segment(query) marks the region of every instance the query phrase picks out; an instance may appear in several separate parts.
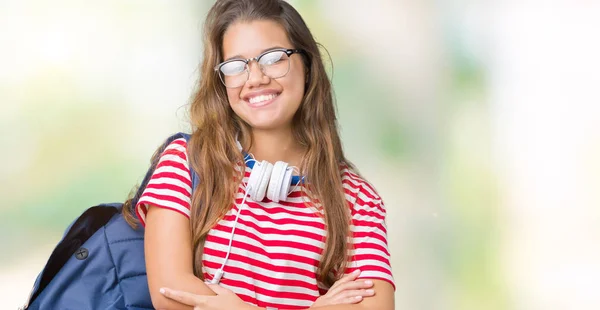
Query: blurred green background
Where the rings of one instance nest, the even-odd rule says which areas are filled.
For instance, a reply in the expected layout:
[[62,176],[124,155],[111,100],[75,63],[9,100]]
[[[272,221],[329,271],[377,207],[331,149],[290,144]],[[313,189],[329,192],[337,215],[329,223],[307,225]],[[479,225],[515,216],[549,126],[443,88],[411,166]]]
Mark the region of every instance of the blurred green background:
[[[599,220],[600,150],[599,67],[600,44],[597,37],[599,5],[585,3],[545,6],[543,2],[493,4],[483,1],[299,0],[290,2],[299,10],[314,34],[332,56],[328,66],[334,85],[346,155],[381,193],[388,210],[388,229],[398,309],[599,309],[597,289],[600,277]],[[24,303],[35,278],[66,226],[86,208],[100,202],[123,201],[133,186],[140,182],[155,148],[172,132],[189,131],[187,109],[202,55],[201,30],[204,17],[213,1],[82,1],[0,0],[0,190],[3,199],[0,205],[0,305],[11,310]]]

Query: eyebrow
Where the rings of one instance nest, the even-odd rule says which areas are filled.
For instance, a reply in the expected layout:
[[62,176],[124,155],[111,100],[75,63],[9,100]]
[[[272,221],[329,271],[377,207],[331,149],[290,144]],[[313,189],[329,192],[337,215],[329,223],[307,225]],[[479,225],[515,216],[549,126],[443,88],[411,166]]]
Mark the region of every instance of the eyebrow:
[[[262,54],[268,51],[276,49],[287,49],[287,48],[279,46],[272,46],[274,47],[270,47],[261,51],[257,56]],[[241,55],[237,55],[230,57],[224,60],[224,62],[227,61],[234,59],[248,59],[246,58],[245,58]]]

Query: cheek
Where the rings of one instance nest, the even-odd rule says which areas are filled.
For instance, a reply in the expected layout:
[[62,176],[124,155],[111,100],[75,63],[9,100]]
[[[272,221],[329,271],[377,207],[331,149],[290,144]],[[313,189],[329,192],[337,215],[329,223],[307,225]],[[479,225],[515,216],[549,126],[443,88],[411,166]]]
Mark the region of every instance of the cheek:
[[295,66],[290,73],[286,81],[285,89],[287,89],[290,94],[289,95],[298,101],[301,101],[304,95],[305,85],[305,81],[306,83],[305,77],[304,68],[302,64],[295,64]]
[[240,89],[229,89],[228,87],[227,92],[227,98],[230,104],[233,103],[235,103],[240,100],[239,97],[240,93]]

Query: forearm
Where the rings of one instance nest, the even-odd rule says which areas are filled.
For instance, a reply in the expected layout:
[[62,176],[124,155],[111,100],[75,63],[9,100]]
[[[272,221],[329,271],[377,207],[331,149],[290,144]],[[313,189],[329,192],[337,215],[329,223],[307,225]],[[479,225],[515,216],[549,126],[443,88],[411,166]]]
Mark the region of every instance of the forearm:
[[[383,310],[394,310],[393,305],[389,306],[385,305],[376,307],[372,305],[360,304],[339,304],[337,305],[324,306],[315,308],[307,308],[305,309],[326,310],[370,310],[374,309]],[[250,307],[246,310],[274,310],[275,308],[254,307]],[[280,308],[276,310],[289,310],[287,309],[282,309]]]
[[150,292],[153,305],[156,309],[181,310],[190,310],[194,308],[165,297],[160,292],[160,288],[166,287],[189,292],[200,295],[208,296],[212,296],[216,295],[204,282],[192,274],[182,276],[174,277],[173,276],[172,281],[168,281],[153,283],[155,281],[150,281]]

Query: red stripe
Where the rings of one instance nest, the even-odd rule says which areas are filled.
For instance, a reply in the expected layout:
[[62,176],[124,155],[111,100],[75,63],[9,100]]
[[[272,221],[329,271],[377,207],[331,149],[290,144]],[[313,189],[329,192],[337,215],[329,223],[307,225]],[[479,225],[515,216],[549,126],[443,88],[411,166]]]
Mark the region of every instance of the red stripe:
[[[363,277],[360,276],[356,279],[363,279],[363,280],[367,279],[378,280],[382,280],[391,284],[395,292],[396,288],[396,287],[393,281],[390,280],[390,278],[380,277],[375,276]],[[362,271],[365,270],[370,270],[368,269],[364,269],[361,267],[359,268],[350,268],[346,269],[346,274],[352,273],[354,270],[359,269]],[[387,271],[386,274],[389,274]]]
[[[347,170],[346,172],[342,173],[342,178],[345,176],[350,179],[356,182],[367,188],[373,193],[377,194],[377,192],[371,184],[358,175],[352,172]],[[348,180],[343,179],[342,182],[343,184],[347,184]],[[381,197],[377,196],[376,198],[378,199]]]
[[[319,247],[312,245],[304,243],[291,241],[281,240],[264,240],[255,234],[244,229],[238,226],[235,231],[235,235],[239,235],[247,237],[255,241],[263,246],[270,247],[288,247],[296,249],[308,251],[317,254],[322,254],[323,249]],[[232,228],[221,225],[216,225],[213,229],[225,232],[229,234]],[[278,233],[282,234],[280,230],[262,229],[258,232],[266,235]],[[289,234],[296,236],[292,233]],[[325,239],[322,236],[321,239]],[[239,221],[242,222],[241,218]],[[323,242],[324,240],[320,241]]]
[[353,231],[352,233],[352,237],[355,238],[373,238],[379,240],[385,244],[387,244],[387,239],[383,236],[377,233],[371,231],[367,232],[359,231]]
[[[315,278],[315,273],[304,269],[292,266],[283,266],[266,263],[262,261],[252,258],[248,256],[234,253],[230,253],[229,259],[241,262],[253,266],[276,272],[292,274],[304,276],[311,278]],[[208,248],[204,248],[204,254],[215,256],[222,259],[226,256],[226,252]],[[216,237],[209,235],[206,240],[224,245],[227,245],[228,243],[228,240]],[[214,239],[221,239],[220,241],[226,241],[227,244],[222,243]],[[317,264],[308,264],[313,266],[318,267],[318,261],[315,260]],[[205,263],[207,260],[204,260]]]
[[[260,273],[253,272],[245,268],[240,268],[226,265],[224,269],[225,275],[230,274],[235,274],[245,276],[255,280],[261,281],[272,285],[283,286],[297,287],[304,288],[311,290],[316,290],[317,288],[316,283],[309,283],[304,281],[291,279],[277,278],[271,277],[267,275]],[[210,268],[219,269],[221,266],[221,264],[216,262],[212,262],[204,260],[203,262],[206,267]],[[316,275],[313,274],[310,278],[314,279]],[[223,279],[227,279],[226,275]],[[276,273],[271,268],[270,270]]]
[[[247,210],[242,209],[242,215],[251,217],[257,222],[266,223],[270,223],[278,225],[292,224],[297,225],[307,226],[319,229],[325,229],[325,225],[324,220],[313,217],[316,220],[312,220],[310,214],[303,213],[304,215],[296,213],[289,213],[284,210],[280,212],[270,212],[269,208],[265,208],[261,206],[260,209],[266,213],[270,215],[284,215],[283,218],[276,219],[266,215],[260,214],[255,213],[257,208],[251,208]],[[230,214],[222,218],[229,221],[235,221],[235,214]],[[309,219],[298,219],[294,217],[303,217]],[[237,206],[235,210],[239,210]]]
[[[320,264],[318,260],[298,255],[287,253],[269,253],[263,248],[243,242],[236,240],[232,241],[232,247],[238,248],[244,250],[265,256],[266,257],[273,260],[276,259],[287,260],[314,266],[316,267]],[[229,238],[223,238],[212,235],[207,236],[207,241],[211,240],[210,241],[224,245],[229,245]],[[271,264],[261,263],[268,267],[263,268],[272,268]],[[230,257],[234,254],[231,252]],[[241,261],[245,261],[243,258]]]
[[189,216],[183,212],[178,209],[167,206],[157,204],[153,203],[150,204],[150,206],[155,207],[166,209],[172,210],[177,212],[178,213],[182,214],[184,216],[189,219]]
[[[142,196],[140,200],[141,201],[145,201],[144,197],[151,197],[157,199],[159,205],[161,200],[162,201],[168,201],[180,205],[180,206],[189,210],[190,208],[189,202],[187,202],[183,200],[173,196],[170,196],[157,194],[150,192],[145,192]],[[158,204],[155,202],[148,203],[152,205]],[[173,207],[168,207],[164,206],[167,208],[171,208]]]
[[[248,221],[240,217],[237,221],[249,227],[255,229],[259,233],[265,235],[273,234],[288,235],[303,237],[319,242],[325,242],[325,236],[321,234],[314,233],[309,230],[304,230],[288,229],[284,230],[275,228],[267,227],[263,227],[256,223],[252,221]],[[235,216],[230,215],[226,217],[225,216],[225,220],[234,221]],[[231,227],[223,226],[224,228],[220,230],[231,232]],[[221,226],[217,224],[215,228]],[[259,223],[264,223],[263,221]],[[259,240],[262,238],[258,238]]]
[[342,185],[343,183],[343,187],[346,191],[350,191],[351,192],[353,196],[357,194],[356,193],[349,190],[351,189],[358,190],[356,191],[362,193],[365,195],[370,199],[375,200],[379,200],[380,198],[375,196],[364,188],[362,183],[356,184],[348,179],[343,179]]
[[[161,157],[168,154],[171,155],[176,155],[186,160],[187,146],[185,142],[185,140],[181,140],[177,139],[170,144],[165,149],[161,155]],[[180,151],[176,146],[179,145],[185,149],[185,151]]]
[[385,216],[373,211],[370,211],[363,209],[352,208],[351,213],[351,214],[354,218],[355,215],[365,216],[374,217],[378,219],[383,222],[384,220],[385,222]]
[[379,210],[381,213],[386,214],[386,211],[382,204],[383,203],[372,201],[373,200],[367,201],[366,201],[357,196],[356,199],[356,204],[364,207],[368,207]]
[[[276,298],[282,298],[303,300],[314,301],[318,297],[303,293],[291,292],[275,291],[271,290],[258,286],[252,285],[242,281],[231,279],[224,278],[221,280],[223,284],[241,288],[245,288],[256,293]],[[285,309],[290,309],[290,306],[285,305]]]
[[[390,264],[388,259],[379,255],[371,254],[355,254],[351,259],[351,261],[356,261],[360,266],[360,261],[370,260],[374,260],[382,262],[381,267],[389,266]],[[390,272],[386,272],[386,273],[391,275],[391,273]],[[362,268],[361,268],[361,270],[366,270]]]
[[253,297],[246,295],[243,293],[236,293],[238,297],[247,303],[251,303],[255,304],[259,307],[273,307],[277,309],[287,309],[291,310],[302,309],[307,309],[306,307],[302,307],[293,305],[283,304],[279,304],[271,303],[260,301]]
[[[292,224],[316,228],[324,230],[325,228],[325,224],[318,222],[305,221],[293,219],[292,217],[288,218],[278,219],[273,219],[268,216],[251,213],[252,217],[258,221],[256,222],[267,222],[272,223],[278,225]],[[231,215],[226,218],[234,217]]]
[[[171,172],[159,172],[154,174],[153,175],[151,179],[151,180],[155,180],[159,178],[173,179],[177,181],[181,182],[191,187],[191,181],[187,178],[178,174]],[[158,183],[160,184],[164,184],[164,180],[163,183]],[[171,183],[175,183],[177,182],[173,182]]]
[[[251,208],[262,209],[266,211],[271,214],[283,213],[295,216],[313,217],[317,218],[322,216],[315,208],[305,204],[304,202],[300,202],[280,201],[277,203],[275,205],[281,205],[280,207],[272,205],[272,204],[268,206],[250,200],[246,200],[246,204]],[[241,204],[243,198],[237,198],[236,200],[237,204]],[[268,199],[265,199],[265,202],[269,203],[273,201]],[[296,210],[304,210],[304,212],[298,211]],[[307,213],[306,210],[312,211]]]
[[159,168],[166,167],[170,167],[178,169],[188,174],[189,174],[189,168],[184,164],[187,162],[180,162],[172,160],[163,160],[161,161],[160,161],[156,168],[158,170]]
[[186,148],[187,150],[187,143],[185,139],[183,138],[180,138],[176,139],[169,144],[169,146],[176,144],[176,145],[180,145]]
[[[143,214],[144,216],[147,214],[147,210],[143,210],[145,209],[145,206],[138,203],[139,209],[136,205],[136,214],[143,228],[144,226],[145,228],[145,222],[142,217],[141,215]],[[141,210],[142,212],[139,211]]]
[[187,197],[191,197],[190,192],[186,189],[178,185],[170,184],[166,183],[162,183],[158,184],[154,183],[153,184],[149,184],[146,186],[146,190],[149,189],[164,190],[168,190],[172,191],[177,192]]
[[[359,242],[361,243],[357,243],[353,244],[353,247],[356,251],[361,252],[358,250],[378,250],[384,253],[388,256],[390,255],[387,248],[377,244],[365,242]],[[359,255],[361,254],[356,254],[353,256]]]
[[352,219],[352,225],[359,227],[370,227],[379,229],[385,234],[387,234],[387,231],[383,224],[384,223],[377,223],[369,221],[354,219]]

